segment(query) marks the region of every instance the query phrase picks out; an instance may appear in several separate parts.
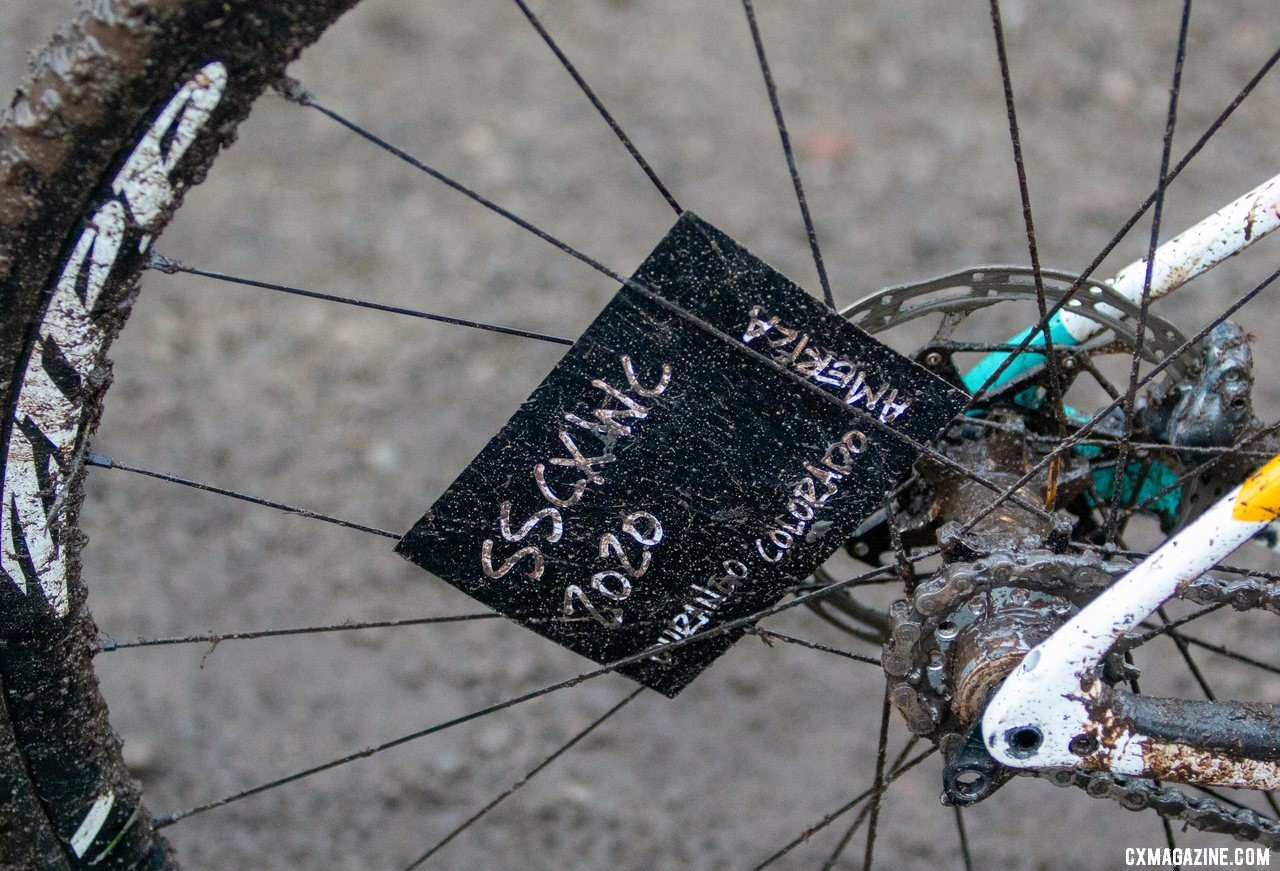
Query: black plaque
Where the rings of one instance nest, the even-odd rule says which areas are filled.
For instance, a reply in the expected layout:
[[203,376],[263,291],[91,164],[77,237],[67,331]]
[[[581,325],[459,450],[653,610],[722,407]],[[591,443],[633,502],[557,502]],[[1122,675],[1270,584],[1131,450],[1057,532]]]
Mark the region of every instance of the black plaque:
[[398,544],[397,552],[506,616],[603,665],[651,651],[619,671],[673,697],[743,633],[746,628],[668,649],[671,643],[757,612],[774,603],[830,556],[908,470],[918,454],[910,442],[929,442],[963,406],[967,397],[915,363],[878,343],[701,219],[686,213],[506,425]]

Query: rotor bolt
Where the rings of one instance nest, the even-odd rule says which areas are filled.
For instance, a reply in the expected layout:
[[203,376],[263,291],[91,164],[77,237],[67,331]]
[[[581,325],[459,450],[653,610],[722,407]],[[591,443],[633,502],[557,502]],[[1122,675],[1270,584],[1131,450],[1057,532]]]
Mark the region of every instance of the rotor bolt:
[[925,355],[924,359],[924,363],[927,367],[935,369],[940,367],[942,364],[944,359],[942,354],[936,351],[932,351]]

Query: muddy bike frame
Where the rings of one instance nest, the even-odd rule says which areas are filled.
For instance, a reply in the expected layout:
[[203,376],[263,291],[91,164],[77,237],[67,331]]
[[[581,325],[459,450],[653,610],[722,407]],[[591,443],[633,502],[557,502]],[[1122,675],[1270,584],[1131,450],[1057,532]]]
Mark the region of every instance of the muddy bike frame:
[[[1152,698],[1107,685],[1098,677],[1104,658],[1124,634],[1280,516],[1280,459],[1277,455],[1026,654],[993,697],[982,716],[983,742],[995,761],[1016,769],[1076,768],[1208,785],[1263,789],[1280,788],[1280,705]],[[1274,177],[1158,248],[1151,264],[1142,259],[1121,270],[1109,284],[1134,303],[1167,295],[1198,275],[1249,246],[1280,226],[1280,176]],[[999,386],[1046,360],[1041,353],[998,352],[983,359],[963,378],[970,391]],[[1050,342],[1061,347],[1081,344],[1101,330],[1100,324],[1067,309],[1057,312],[1048,322]],[[1009,342],[1045,347],[1043,329],[1021,332]]]

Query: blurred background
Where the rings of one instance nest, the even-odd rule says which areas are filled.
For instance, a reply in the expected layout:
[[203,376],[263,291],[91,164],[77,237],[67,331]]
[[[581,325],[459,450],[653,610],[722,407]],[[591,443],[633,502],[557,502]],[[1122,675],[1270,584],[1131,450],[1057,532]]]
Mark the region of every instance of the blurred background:
[[[558,360],[560,347],[180,276],[148,275],[133,319],[114,349],[116,380],[94,450],[130,462],[398,531],[407,530]],[[883,681],[878,668],[815,651],[745,639],[675,701],[646,693],[433,859],[435,868],[748,869],[871,784]],[[987,4],[760,0],[757,11],[838,302],[848,303],[882,287],[973,264],[1029,260]],[[195,267],[574,337],[617,290],[609,280],[323,118],[269,94],[156,248]],[[99,657],[99,672],[130,762],[159,813],[190,806],[575,675],[589,664],[510,622],[492,621],[113,652]],[[630,273],[673,223],[671,212],[510,0],[366,0],[291,70],[319,99],[621,273]],[[479,606],[392,554],[390,541],[119,473],[91,473],[84,572],[100,629],[114,639],[475,612]],[[545,0],[531,5],[678,199],[813,292],[819,288],[741,5],[731,0]],[[1041,257],[1047,266],[1080,271],[1155,186],[1179,21],[1177,2],[1007,0],[1002,4]],[[167,831],[191,868],[401,868],[630,691],[628,681],[610,675],[186,821]],[[1117,867],[1127,846],[1163,846],[1159,819],[1026,779],[964,813],[977,867],[1060,869]],[[1280,44],[1280,23],[1269,0],[1196,4],[1173,151],[1179,157]],[[1169,192],[1164,227],[1178,231],[1280,170],[1280,78],[1262,84]],[[963,868],[951,809],[939,806],[940,763],[931,759],[893,785],[884,799],[876,856],[883,869]],[[1266,242],[1157,307],[1188,334],[1275,268],[1280,242]],[[0,5],[0,90],[13,91],[31,50],[71,14],[68,1]],[[1205,659],[1224,696],[1278,700],[1280,685]],[[775,867],[820,868],[847,826],[848,816],[818,833]],[[1273,297],[1265,293],[1237,318],[1259,336],[1257,373],[1276,372],[1280,351],[1264,339]],[[775,628],[875,656],[878,651],[793,610]],[[1145,252],[1150,224],[1143,220],[1096,275],[1105,278]],[[1252,615],[1219,631],[1254,638],[1265,653],[1271,624]],[[1277,386],[1260,376],[1254,399],[1268,422],[1280,411]],[[834,867],[862,867],[861,834]],[[996,312],[989,341],[1023,324]],[[908,735],[895,714],[888,750],[894,756]],[[1167,688],[1194,695],[1189,675],[1172,673]],[[1190,832],[1179,844],[1222,843]]]

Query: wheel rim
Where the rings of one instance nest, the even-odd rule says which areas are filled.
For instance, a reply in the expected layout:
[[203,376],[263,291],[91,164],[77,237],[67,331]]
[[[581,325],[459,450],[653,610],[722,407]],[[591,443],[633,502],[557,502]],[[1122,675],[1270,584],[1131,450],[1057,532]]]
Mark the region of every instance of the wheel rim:
[[[310,491],[303,490],[302,496],[308,496],[314,494],[320,498],[319,502],[323,502],[323,498],[327,495],[326,488],[321,487]],[[868,725],[870,726],[874,726],[873,722],[874,718],[872,712],[868,711],[867,717]],[[121,436],[119,441],[123,444],[127,444],[130,437],[125,436]],[[176,460],[182,458],[179,452],[171,455]],[[532,367],[537,365],[535,362],[531,362],[525,365]],[[488,432],[478,433],[478,437],[482,438]],[[216,656],[210,657],[210,662],[216,661]],[[520,393],[519,389],[512,392],[517,395]],[[107,532],[108,535],[113,534],[114,530]],[[111,451],[114,453],[122,453],[122,451]],[[246,330],[247,333],[251,333],[251,330]],[[103,438],[107,437],[104,430],[104,434]],[[374,505],[374,507],[376,511],[378,506]],[[325,468],[322,464],[320,468],[324,469]],[[309,501],[308,504],[316,504]],[[783,181],[785,185],[785,175]],[[217,471],[216,467],[214,467],[214,471]],[[803,247],[800,252],[803,253]],[[114,487],[117,485],[112,485],[110,486]],[[351,595],[350,591],[347,595]],[[219,654],[223,653],[219,650]],[[98,536],[94,535],[96,539]],[[784,194],[785,192],[785,187],[784,188]]]

